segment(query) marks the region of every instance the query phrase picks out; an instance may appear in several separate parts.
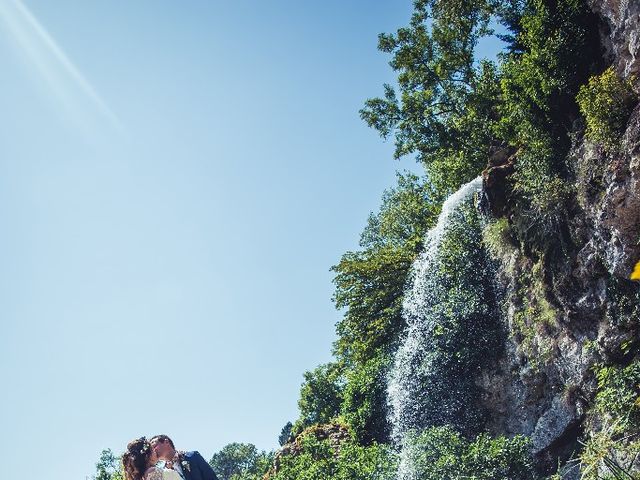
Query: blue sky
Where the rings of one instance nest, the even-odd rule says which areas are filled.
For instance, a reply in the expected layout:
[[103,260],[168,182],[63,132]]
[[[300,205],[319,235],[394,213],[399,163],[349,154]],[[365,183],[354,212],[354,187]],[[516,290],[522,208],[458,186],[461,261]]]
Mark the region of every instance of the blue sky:
[[94,0],[0,0],[0,57],[3,67],[0,96],[0,220],[4,228],[0,241],[0,371],[4,387],[0,403],[1,449],[7,453],[2,478],[83,479],[90,474],[103,447],[121,451],[129,440],[143,434],[169,433],[181,449],[198,449],[207,459],[228,442],[252,442],[262,449],[275,448],[281,427],[294,417],[302,372],[329,360],[334,325],[339,317],[332,304],[331,266],[349,249],[355,249],[368,213],[378,207],[383,190],[393,185],[396,168],[419,169],[409,160],[393,162],[392,149],[360,120],[357,113],[366,98],[380,94],[382,83],[394,80],[385,55],[376,51],[377,33],[393,31],[408,22],[411,1],[242,1]]
[[328,360],[337,314],[332,305],[331,267],[345,250],[354,249],[368,212],[377,208],[382,190],[392,185],[396,168],[389,148],[359,120],[357,112],[365,98],[380,93],[382,82],[392,80],[385,56],[376,52],[376,34],[402,26],[411,11],[408,2],[312,2],[26,1],[22,2],[86,83],[82,83],[12,0],[2,0],[0,54],[3,64],[0,127],[0,217],[5,228],[0,240],[1,372],[5,388],[1,407],[2,449],[10,454],[2,477],[21,478],[27,465],[30,478],[66,479],[90,476],[101,448],[120,450],[134,436],[164,432],[172,435],[180,448],[199,449],[206,458],[230,441],[251,442],[264,449],[275,448],[281,427],[294,416],[302,372]]

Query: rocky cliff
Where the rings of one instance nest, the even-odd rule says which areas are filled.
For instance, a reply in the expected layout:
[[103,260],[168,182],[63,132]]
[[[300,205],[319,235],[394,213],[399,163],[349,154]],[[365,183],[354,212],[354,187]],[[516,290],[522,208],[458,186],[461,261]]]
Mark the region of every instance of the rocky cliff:
[[[478,380],[483,392],[483,403],[491,411],[490,430],[496,434],[524,434],[531,437],[533,448],[542,470],[551,470],[558,458],[567,460],[602,423],[591,419],[597,387],[595,368],[603,364],[626,366],[637,356],[640,337],[640,287],[628,279],[634,265],[640,258],[640,106],[636,106],[631,115],[618,148],[609,151],[585,139],[583,124],[575,121],[568,161],[576,198],[566,219],[566,231],[550,250],[539,256],[528,255],[505,234],[505,246],[496,256],[501,266],[500,282],[506,289],[504,320],[508,336],[506,353],[495,368],[484,372]],[[636,76],[640,70],[640,1],[595,0],[590,5],[602,19],[601,39],[609,60],[619,75],[632,81],[637,92],[640,85]],[[496,208],[502,210],[508,183],[509,159],[504,159],[485,173],[485,190],[489,199],[495,198]],[[579,475],[574,468],[566,478]]]

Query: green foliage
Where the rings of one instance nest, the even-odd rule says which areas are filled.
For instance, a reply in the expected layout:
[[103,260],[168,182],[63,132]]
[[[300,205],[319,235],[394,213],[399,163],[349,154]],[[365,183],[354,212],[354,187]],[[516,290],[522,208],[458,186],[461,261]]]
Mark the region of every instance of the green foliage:
[[393,453],[387,445],[374,444],[364,447],[352,441],[343,442],[337,445],[329,439],[321,439],[310,433],[301,436],[297,441],[300,448],[296,453],[279,457],[279,465],[276,473],[270,476],[270,480],[317,480],[321,479],[344,480],[393,480],[396,467]]
[[273,454],[258,450],[253,444],[232,443],[225,446],[218,452],[213,455],[209,463],[220,480],[261,480],[264,475],[271,466],[273,459]]
[[116,456],[110,449],[106,449],[101,452],[99,461],[96,464],[96,473],[93,477],[93,480],[124,480],[124,474],[120,457]]
[[[316,369],[304,373],[304,381],[301,387],[298,405],[300,413],[300,417],[299,421],[302,427],[329,422],[339,415],[342,400],[343,382],[341,369],[337,363],[328,363],[317,367]],[[299,424],[297,430],[301,429]]]
[[345,314],[336,327],[338,337],[334,346],[334,351],[339,360],[349,366],[358,365],[378,356],[387,354],[395,348],[399,336],[405,326],[401,313],[401,302],[408,271],[419,250],[423,236],[438,216],[439,204],[433,199],[430,185],[415,175],[398,173],[396,187],[385,192],[379,213],[370,215],[360,243],[364,250],[344,253],[338,265],[331,268],[336,274],[333,281],[336,287],[333,299],[337,308],[345,310]]
[[544,248],[561,235],[561,228],[566,216],[567,203],[573,193],[565,178],[566,171],[565,158],[570,145],[568,132],[578,113],[575,97],[579,87],[598,66],[593,64],[600,59],[597,19],[585,2],[578,0],[563,0],[557,1],[529,0],[520,22],[521,28],[517,40],[519,50],[503,57],[501,81],[502,97],[497,135],[518,149],[514,178],[514,190],[517,202],[515,225],[519,239],[533,247]]
[[374,441],[383,442],[388,440],[390,428],[387,418],[386,399],[386,381],[385,376],[387,369],[387,361],[381,357],[368,360],[365,364],[352,369],[346,373],[346,385],[344,390],[342,408],[342,417],[353,432],[357,440],[364,444],[369,444]]
[[629,458],[633,459],[640,455],[640,441],[632,438],[622,438],[614,432],[618,429],[617,423],[606,422],[604,428],[591,434],[587,442],[583,444],[583,450],[580,455],[581,480],[640,480],[640,475],[631,471],[633,461],[625,462],[622,458]]
[[473,441],[467,440],[449,427],[434,427],[408,438],[407,459],[407,468],[411,468],[411,478],[418,478],[422,480],[455,480],[459,479],[490,480],[533,480],[535,477],[528,449],[528,441],[523,437],[516,437],[509,439],[503,437],[493,438],[486,435],[480,435]]
[[[345,309],[345,314],[336,327],[338,337],[334,345],[334,352],[338,361],[344,368],[344,386],[340,411],[362,443],[387,440],[389,430],[386,418],[385,376],[389,356],[396,348],[405,324],[402,314],[402,300],[406,281],[411,265],[422,247],[422,239],[437,217],[440,206],[429,183],[411,173],[397,173],[397,186],[384,192],[381,206],[378,212],[370,215],[360,241],[361,251],[344,253],[339,264],[333,267],[336,288],[334,296],[335,307]],[[298,434],[307,423],[297,422],[293,432]],[[323,422],[329,420],[325,414]]]
[[545,365],[552,357],[554,345],[553,340],[553,335],[557,320],[558,312],[548,301],[545,286],[543,271],[543,261],[539,260],[531,267],[527,264],[523,265],[520,272],[520,277],[516,279],[517,284],[516,307],[513,317],[512,333],[518,343],[520,352],[526,357],[531,367],[536,370]]
[[[632,473],[630,469],[633,459],[640,455],[640,358],[637,358],[627,366],[597,365],[595,371],[598,387],[593,415],[597,415],[601,419],[602,427],[592,433],[584,444],[584,449],[580,456],[582,479],[587,480],[595,480],[603,478],[631,480],[640,478],[638,472]],[[603,471],[608,473],[601,477]]]
[[293,426],[292,422],[287,422],[283,428],[282,429],[278,439],[279,445],[282,446],[289,442],[292,436]]
[[596,371],[596,376],[598,383],[598,392],[596,398],[596,409],[601,415],[608,416],[618,421],[618,428],[622,433],[633,429],[640,430],[640,357],[626,367],[612,366],[600,366]]
[[452,1],[422,0],[414,2],[415,8],[409,26],[400,29],[394,34],[380,34],[378,49],[393,55],[389,65],[398,73],[399,96],[390,85],[384,85],[384,97],[368,99],[360,113],[366,123],[377,130],[384,138],[395,137],[395,158],[416,152],[418,158],[428,169],[430,176],[442,194],[452,193],[462,184],[476,177],[486,163],[486,153],[491,140],[491,124],[496,123],[495,102],[499,88],[495,66],[489,62],[481,62],[479,69],[474,62],[474,50],[479,39],[491,32],[488,26],[492,15],[510,9],[502,2],[457,0]]
[[601,74],[592,76],[587,84],[581,87],[577,96],[577,100],[580,110],[586,121],[586,137],[595,142],[602,144],[609,149],[615,148],[619,142],[632,110],[638,99],[631,88],[631,82],[622,80],[615,72],[614,68],[610,67]]
[[484,245],[485,245],[492,258],[499,260],[513,252],[515,247],[511,231],[511,226],[506,218],[501,218],[487,224],[484,228],[482,237]]
[[391,350],[396,346],[400,333],[404,330],[405,322],[401,314],[404,286],[410,267],[417,254],[409,249],[386,246],[358,252],[347,252],[333,269],[336,273],[334,280],[336,286],[335,303],[338,308],[346,308],[344,316],[336,325],[338,338],[334,346],[336,355],[348,365],[362,364],[368,359]]

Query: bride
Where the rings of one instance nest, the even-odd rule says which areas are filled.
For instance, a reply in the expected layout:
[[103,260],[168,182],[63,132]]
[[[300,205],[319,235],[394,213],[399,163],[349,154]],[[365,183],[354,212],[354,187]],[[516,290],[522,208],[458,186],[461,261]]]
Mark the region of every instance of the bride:
[[125,480],[183,480],[178,472],[174,470],[160,468],[156,466],[159,459],[157,454],[151,447],[150,442],[144,437],[131,441],[127,446],[126,452],[122,455],[122,460],[124,468]]

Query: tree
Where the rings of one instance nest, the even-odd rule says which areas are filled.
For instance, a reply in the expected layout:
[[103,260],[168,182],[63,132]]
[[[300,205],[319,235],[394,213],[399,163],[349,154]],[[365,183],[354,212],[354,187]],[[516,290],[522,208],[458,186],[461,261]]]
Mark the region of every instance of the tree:
[[123,480],[124,478],[120,457],[117,457],[110,449],[106,449],[101,452],[99,461],[96,464],[96,473],[93,477],[94,480]]
[[428,181],[410,173],[397,173],[397,186],[384,192],[380,210],[375,214],[371,214],[360,239],[361,251],[344,253],[338,265],[331,267],[336,274],[333,281],[336,287],[333,299],[337,309],[345,309],[344,317],[336,324],[338,337],[334,345],[334,352],[339,360],[349,368],[366,363],[370,359],[389,352],[395,348],[398,338],[405,326],[401,311],[401,302],[407,275],[413,261],[422,247],[422,240],[427,230],[434,222],[439,212],[439,203]]
[[399,94],[388,84],[384,84],[384,96],[367,100],[360,113],[363,120],[378,131],[383,138],[395,137],[395,158],[416,153],[417,159],[425,165],[432,180],[444,197],[477,176],[486,164],[488,150],[493,140],[491,125],[497,122],[496,110],[499,87],[495,65],[489,62],[475,63],[474,51],[479,39],[492,33],[489,23],[493,15],[501,15],[508,27],[513,25],[519,2],[510,2],[455,0],[417,0],[409,26],[400,29],[394,34],[380,34],[378,49],[393,56],[389,64],[397,74]]
[[382,443],[388,442],[390,435],[390,425],[388,420],[387,409],[386,375],[389,362],[385,356],[380,356],[369,360],[363,365],[350,369],[346,375],[346,385],[344,390],[342,408],[341,406],[342,416],[353,432],[356,438],[361,444],[369,445],[375,442]]
[[213,469],[221,480],[260,480],[271,464],[272,460],[272,454],[257,450],[253,444],[236,443],[232,443],[225,446],[218,452],[214,454],[209,462]]
[[[300,414],[300,422],[302,427],[329,422],[339,414],[342,397],[343,381],[340,366],[336,363],[329,363],[319,366],[315,369],[304,373],[304,381],[301,387],[300,396],[298,403]],[[296,428],[297,432],[301,428]]]
[[284,445],[291,439],[293,426],[292,422],[288,421],[282,429],[278,439],[280,447]]

